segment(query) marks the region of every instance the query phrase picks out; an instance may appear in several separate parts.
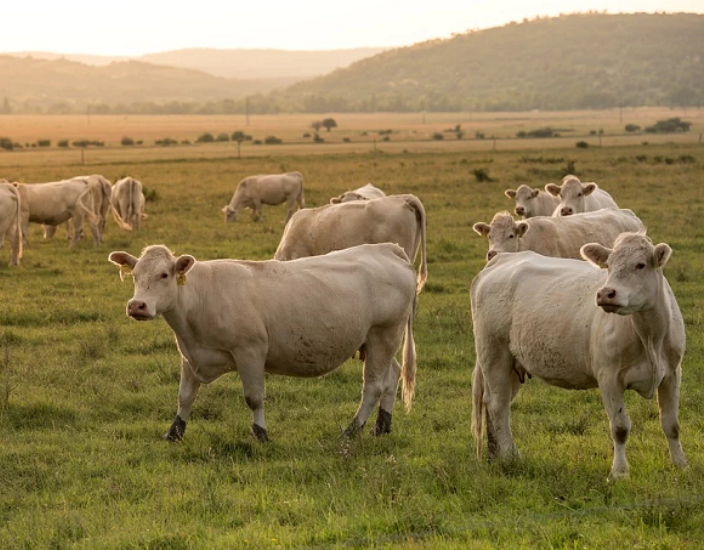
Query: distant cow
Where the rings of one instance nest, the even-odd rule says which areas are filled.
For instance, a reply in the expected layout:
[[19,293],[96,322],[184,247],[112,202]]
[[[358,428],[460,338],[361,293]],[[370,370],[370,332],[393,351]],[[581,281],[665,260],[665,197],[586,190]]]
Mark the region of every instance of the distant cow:
[[488,261],[501,252],[514,252],[530,250],[546,256],[581,259],[580,250],[582,245],[592,242],[596,242],[611,247],[620,233],[644,230],[643,222],[629,209],[603,209],[565,217],[549,217],[543,216],[530,218],[517,223],[508,212],[497,213],[490,224],[480,222],[473,225],[474,232],[489,239]]
[[385,197],[386,195],[383,191],[372,184],[369,183],[354,190],[345,192],[338,196],[330,199],[330,204],[335,204],[347,202],[355,200],[369,200],[377,198]]
[[560,186],[550,183],[545,186],[546,191],[560,200],[559,204],[555,209],[552,216],[565,216],[607,208],[618,208],[618,206],[609,193],[598,187],[596,183],[592,182],[588,183],[582,183],[575,175],[569,175],[564,177]]
[[541,257],[531,252],[498,255],[478,275],[471,285],[471,304],[477,359],[472,382],[472,430],[477,439],[477,453],[481,457],[483,412],[486,411],[489,457],[502,459],[518,456],[509,420],[510,406],[526,374],[539,377],[549,384],[569,389],[598,388],[609,418],[614,447],[613,478],[628,476],[629,470],[624,448],[632,426],[624,405],[624,391],[631,388],[647,399],[657,392],[661,426],[668,441],[671,460],[676,466],[685,467],[687,462],[679,440],[678,406],[682,359],[685,351],[685,326],[674,295],[662,271],[672,252],[667,244],[653,245],[644,233],[626,233],[619,237],[612,250],[595,243],[582,247],[583,257],[593,264],[573,260]]
[[[109,199],[111,191],[111,184],[104,176],[95,174],[87,176],[77,176],[70,179],[82,179],[88,182],[93,192],[91,211],[92,210],[100,216],[99,229],[101,240],[104,233],[107,219],[107,213],[109,209]],[[44,238],[53,238],[58,226],[45,224],[44,227]],[[66,235],[69,240],[72,238],[70,223],[70,219],[65,222]],[[100,188],[100,193],[97,192]]]
[[516,201],[515,213],[525,219],[538,216],[551,216],[561,201],[546,191],[538,189],[533,189],[526,185],[521,185],[516,190],[508,189],[504,192],[507,197]]
[[18,266],[22,253],[21,209],[21,198],[16,187],[4,180],[0,182],[0,235],[3,245],[5,240],[9,243],[11,252],[9,266]]
[[[174,256],[165,246],[152,246],[145,249],[139,259],[125,252],[112,252],[109,257],[110,261],[132,272],[136,294],[127,304],[127,314],[135,320],[150,320],[162,315],[175,334],[182,361],[177,416],[164,438],[173,441],[182,439],[192,405],[200,385],[210,383],[228,371],[237,371],[243,384],[245,400],[253,414],[252,432],[260,440],[268,440],[264,415],[265,373],[304,377],[317,377],[333,371],[360,349],[366,352],[361,403],[345,434],[352,435],[361,430],[376,405],[380,404],[375,430],[376,435],[390,432],[392,412],[399,376],[403,375],[403,398],[407,407],[411,406],[415,378],[416,358],[412,329],[415,289],[414,272],[404,251],[395,244],[361,246],[319,257],[283,262],[273,260],[260,262],[225,260],[198,262],[191,255]],[[405,332],[402,367],[394,359]]]
[[112,188],[110,196],[110,206],[115,220],[121,228],[128,230],[134,229],[139,230],[141,219],[144,215],[145,199],[142,183],[131,177],[126,177],[117,181]]
[[388,242],[398,243],[413,261],[420,250],[421,261],[418,276],[418,293],[422,289],[427,278],[426,245],[426,217],[425,210],[420,200],[412,194],[394,195],[366,201],[355,201],[325,205],[317,208],[300,210],[292,218],[286,227],[274,257],[278,260],[290,260],[310,256],[322,255],[335,250],[339,250],[366,243],[370,244]]
[[18,189],[21,198],[22,226],[23,237],[27,243],[29,221],[47,226],[57,226],[69,220],[73,220],[73,234],[70,246],[75,246],[82,235],[82,222],[85,217],[92,232],[95,246],[99,246],[102,242],[101,217],[105,200],[105,189],[100,180],[96,178],[83,178],[79,177],[56,182],[36,184],[13,183]]
[[247,207],[251,209],[253,221],[263,221],[262,204],[271,205],[277,205],[287,202],[288,208],[285,224],[290,219],[294,212],[296,202],[300,208],[305,208],[303,185],[303,176],[298,172],[290,172],[285,174],[269,175],[259,175],[247,177],[240,182],[234,195],[229,204],[222,208],[226,222],[233,222],[237,220],[240,210]]

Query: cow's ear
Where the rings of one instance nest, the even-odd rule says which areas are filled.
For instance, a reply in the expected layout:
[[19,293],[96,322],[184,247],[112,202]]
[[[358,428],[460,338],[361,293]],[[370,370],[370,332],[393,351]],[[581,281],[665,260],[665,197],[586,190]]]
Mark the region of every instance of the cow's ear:
[[660,243],[654,247],[653,256],[653,266],[656,268],[660,268],[665,266],[669,260],[672,253],[671,247],[665,243]]
[[582,246],[580,250],[581,257],[598,268],[605,268],[609,256],[612,251],[613,250],[597,243],[590,243]]
[[530,227],[528,223],[524,221],[522,221],[516,224],[516,233],[519,238],[522,238],[526,233],[529,229]]
[[482,222],[478,222],[473,225],[473,230],[478,234],[481,236],[487,236],[489,233],[491,228],[490,225]]
[[553,183],[549,183],[545,185],[545,190],[552,195],[556,197],[560,195],[559,194],[561,190],[560,186],[557,185]]
[[176,273],[180,275],[184,275],[192,268],[196,261],[194,257],[190,255],[182,255],[176,260],[175,267]]
[[510,199],[515,199],[517,192],[516,190],[510,189],[506,189],[504,193],[506,197],[507,197]]
[[597,188],[598,187],[596,183],[592,182],[584,185],[584,196],[587,196],[593,193]]
[[120,267],[120,277],[123,282],[124,280],[124,276],[132,270],[137,263],[138,259],[126,252],[122,251],[115,251],[110,254],[108,258],[110,262]]
[[535,198],[539,195],[540,191],[541,190],[536,188],[532,190],[531,198]]

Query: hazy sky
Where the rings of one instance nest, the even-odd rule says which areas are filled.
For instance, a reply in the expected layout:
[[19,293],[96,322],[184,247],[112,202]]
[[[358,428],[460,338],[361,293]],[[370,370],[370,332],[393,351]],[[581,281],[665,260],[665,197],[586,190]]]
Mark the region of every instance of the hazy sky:
[[471,29],[491,27],[529,17],[592,10],[618,12],[704,12],[704,0],[489,0],[217,0],[121,0],[113,2],[98,0],[0,0],[0,52],[39,50],[56,52],[113,55],[136,55],[191,47],[230,48],[333,49],[366,46],[402,46],[433,38],[442,38]]

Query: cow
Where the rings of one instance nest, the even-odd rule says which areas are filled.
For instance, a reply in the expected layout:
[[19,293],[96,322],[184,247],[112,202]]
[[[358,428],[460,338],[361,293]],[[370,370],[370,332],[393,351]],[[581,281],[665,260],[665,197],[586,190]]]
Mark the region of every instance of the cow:
[[546,184],[545,190],[552,195],[558,198],[560,202],[553,212],[552,216],[567,216],[579,213],[598,210],[605,208],[612,208],[617,209],[618,205],[609,193],[598,187],[596,183],[592,182],[588,183],[582,183],[575,175],[569,175],[564,177],[560,186],[553,183]]
[[0,237],[2,244],[6,238],[10,245],[10,257],[9,266],[18,266],[22,255],[21,205],[21,197],[16,187],[4,180],[0,182]]
[[345,192],[338,196],[330,199],[330,204],[337,204],[357,200],[367,200],[384,197],[387,195],[381,190],[370,183],[367,184],[354,190]]
[[514,252],[530,250],[546,256],[581,259],[580,250],[581,246],[590,242],[597,242],[606,246],[611,246],[620,233],[629,231],[633,232],[645,229],[642,222],[630,209],[603,209],[565,217],[553,217],[539,216],[516,222],[508,212],[496,213],[490,225],[482,222],[474,224],[473,230],[481,236],[487,237],[489,242],[489,250],[486,257],[488,261],[501,252]]
[[81,236],[83,218],[87,221],[93,235],[95,247],[102,243],[101,216],[104,200],[105,189],[99,180],[79,177],[61,181],[37,184],[12,183],[18,189],[21,199],[21,219],[23,239],[27,243],[29,222],[38,223],[48,226],[57,226],[69,220],[73,221],[73,234],[71,242],[72,247],[76,245]]
[[110,206],[115,220],[121,228],[128,230],[134,229],[139,230],[141,218],[147,216],[144,214],[145,198],[142,183],[131,177],[126,177],[117,181],[112,188],[110,196]]
[[546,191],[539,189],[533,189],[526,185],[520,185],[516,190],[510,189],[505,190],[505,196],[516,201],[515,213],[525,219],[538,216],[551,216],[560,202],[556,197]]
[[[94,213],[98,213],[100,217],[99,228],[99,232],[101,240],[104,233],[107,220],[107,215],[110,205],[111,184],[104,176],[95,174],[87,176],[77,176],[70,179],[82,179],[88,182],[92,190],[92,196],[91,201],[93,204],[91,209]],[[44,227],[44,238],[53,238],[58,226],[45,224]],[[66,235],[69,240],[72,238],[70,223],[68,219],[65,223]]]
[[[162,315],[174,333],[182,359],[177,414],[164,439],[174,441],[182,439],[192,406],[200,385],[210,383],[228,371],[237,371],[242,382],[245,400],[253,415],[252,433],[260,441],[268,441],[264,412],[265,373],[302,377],[319,377],[336,369],[359,349],[365,350],[361,404],[344,434],[351,437],[362,429],[377,403],[380,407],[373,434],[378,435],[391,432],[391,418],[399,377],[403,376],[403,399],[407,408],[411,406],[415,385],[416,357],[412,326],[415,306],[415,275],[405,253],[398,245],[388,243],[362,246],[321,256],[288,262],[223,260],[199,261],[189,255],[176,256],[163,245],[145,247],[139,259],[123,251],[111,252],[109,261],[132,273],[135,292],[127,307],[127,316],[144,322]],[[394,358],[403,338],[403,368]]]
[[229,204],[222,208],[226,223],[237,221],[240,209],[250,207],[253,221],[263,221],[262,204],[271,205],[278,205],[286,202],[288,206],[287,216],[284,223],[288,222],[294,212],[296,202],[301,209],[305,207],[303,184],[303,176],[298,172],[289,172],[284,174],[251,176],[241,180]]
[[583,261],[543,257],[531,252],[497,255],[477,276],[471,284],[471,305],[477,358],[472,380],[472,430],[477,440],[477,455],[481,458],[483,417],[485,412],[489,459],[510,459],[518,456],[510,425],[510,405],[526,375],[539,377],[551,385],[569,389],[598,388],[610,422],[614,453],[611,475],[613,479],[628,476],[629,468],[624,449],[632,426],[624,406],[624,391],[630,388],[649,400],[657,391],[661,427],[667,439],[672,463],[686,468],[687,462],[679,440],[678,406],[682,359],[685,351],[685,326],[674,295],[662,271],[671,255],[671,248],[663,243],[654,246],[644,232],[620,234],[612,249],[596,243],[582,246]]
[[366,243],[370,244],[391,242],[399,244],[413,262],[419,250],[421,257],[416,291],[421,291],[427,279],[426,242],[426,217],[425,210],[420,200],[412,194],[394,195],[366,201],[354,201],[337,204],[328,204],[317,208],[300,210],[294,215],[286,226],[274,258],[284,261],[311,256],[316,256]]

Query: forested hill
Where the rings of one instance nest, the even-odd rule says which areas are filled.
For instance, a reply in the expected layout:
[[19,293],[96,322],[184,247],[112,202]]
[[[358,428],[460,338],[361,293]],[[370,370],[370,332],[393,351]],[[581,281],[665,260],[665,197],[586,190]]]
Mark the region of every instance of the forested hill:
[[295,84],[286,90],[282,99],[295,102],[304,110],[314,111],[379,110],[384,111],[427,110],[432,111],[608,108],[623,105],[704,105],[704,15],[686,14],[632,14],[628,15],[576,14],[531,21],[457,35],[450,39],[431,41],[382,53],[316,79]]

